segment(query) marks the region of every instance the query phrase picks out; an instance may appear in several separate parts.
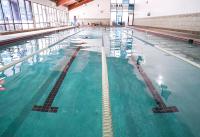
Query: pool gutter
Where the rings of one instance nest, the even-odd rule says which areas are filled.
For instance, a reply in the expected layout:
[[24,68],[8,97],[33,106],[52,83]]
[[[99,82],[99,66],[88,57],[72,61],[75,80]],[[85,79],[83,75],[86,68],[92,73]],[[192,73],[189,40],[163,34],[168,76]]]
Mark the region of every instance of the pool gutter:
[[47,35],[58,31],[61,31],[76,28],[74,27],[58,27],[60,28],[56,28],[44,30],[33,31],[29,32],[19,33],[7,35],[4,35],[0,36],[0,46],[4,46],[9,44],[13,44],[12,43],[24,40],[28,40],[34,38],[35,36],[35,38],[43,35]]

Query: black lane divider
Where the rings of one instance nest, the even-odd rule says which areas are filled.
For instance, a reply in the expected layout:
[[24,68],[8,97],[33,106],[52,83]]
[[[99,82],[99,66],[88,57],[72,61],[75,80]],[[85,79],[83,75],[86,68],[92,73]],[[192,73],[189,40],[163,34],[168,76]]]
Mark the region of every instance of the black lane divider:
[[52,107],[52,104],[58,92],[60,87],[61,87],[63,81],[72,63],[76,57],[78,53],[79,52],[81,47],[78,47],[74,53],[71,57],[68,63],[67,63],[59,77],[50,93],[49,94],[43,105],[44,106],[40,106],[34,105],[32,109],[34,111],[47,112],[51,112],[56,113],[58,111],[58,107]]
[[146,84],[154,99],[157,105],[157,106],[152,109],[153,112],[156,113],[167,113],[178,112],[178,110],[176,106],[172,106],[168,107],[166,105],[161,97],[158,92],[153,85],[151,81],[148,77],[146,73],[144,71],[141,66],[137,64],[134,58],[132,57],[134,64],[135,68],[136,67],[143,78]]

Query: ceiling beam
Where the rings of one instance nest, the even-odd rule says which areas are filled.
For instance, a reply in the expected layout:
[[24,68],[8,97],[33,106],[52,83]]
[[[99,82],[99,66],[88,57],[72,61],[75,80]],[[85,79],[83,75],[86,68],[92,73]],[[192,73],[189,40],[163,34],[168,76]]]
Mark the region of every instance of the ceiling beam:
[[86,4],[94,0],[82,0],[80,1],[75,3],[68,6],[68,10],[71,10],[80,6],[84,4]]
[[56,4],[57,2],[57,6],[60,6],[65,4],[71,1],[69,0],[57,0]]

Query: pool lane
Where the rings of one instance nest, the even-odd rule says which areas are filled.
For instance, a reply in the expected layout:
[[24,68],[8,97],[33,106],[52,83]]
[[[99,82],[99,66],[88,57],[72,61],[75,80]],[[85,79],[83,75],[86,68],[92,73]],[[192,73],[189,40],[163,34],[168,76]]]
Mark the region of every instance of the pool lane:
[[[37,59],[32,65],[28,60],[24,62],[23,61],[20,67],[21,69],[19,73],[10,76],[5,78],[5,83],[4,87],[7,89],[5,91],[1,92],[0,101],[0,108],[3,110],[0,117],[1,124],[0,125],[0,132],[2,137],[7,136],[14,136],[15,134],[26,119],[28,117],[32,110],[33,105],[39,101],[42,97],[51,87],[54,83],[56,78],[59,76],[60,72],[57,70],[55,70],[56,61],[60,61],[64,59],[68,59],[68,57],[65,57],[65,54],[70,54],[72,50],[64,50],[60,49],[62,50],[57,50],[51,51],[50,56],[43,56],[37,55]],[[12,73],[12,70],[9,72]]]
[[200,69],[197,68],[189,64],[170,55],[160,51],[157,49],[141,42],[142,41],[135,40],[136,44],[135,46],[135,50],[143,55],[145,59],[145,63],[142,66],[144,70],[147,74],[153,83],[156,88],[160,91],[160,93],[167,105],[176,105],[179,110],[176,114],[179,120],[187,126],[196,137],[200,137],[200,128],[199,126],[200,120],[199,118],[200,112],[197,108],[199,107],[198,104],[200,97],[199,89],[200,85]]
[[72,55],[69,60],[66,64],[60,75],[52,89],[45,101],[43,105],[41,106],[36,106],[38,105],[33,106],[33,109],[31,109],[35,111],[46,112],[51,112],[56,113],[58,111],[58,107],[53,107],[52,105],[55,98],[62,84],[64,79],[67,74],[68,71],[70,67],[77,55],[80,50],[81,47],[77,47],[73,54]]
[[175,114],[156,114],[152,112],[152,108],[156,106],[154,101],[148,92],[145,83],[139,80],[133,69],[133,66],[128,63],[128,60],[113,58],[107,59],[108,63],[109,84],[110,88],[111,106],[113,122],[114,136],[117,137],[125,136],[130,137],[134,136],[139,137],[149,137],[149,135],[156,137],[181,137],[179,136],[186,137],[193,137],[191,132],[186,125],[178,120]]
[[[112,115],[113,128],[115,137],[120,137],[124,136],[129,137],[147,137],[151,136],[156,137],[194,137],[198,135],[194,133],[188,124],[179,116],[179,112],[175,113],[160,114],[156,114],[152,112],[152,108],[156,106],[156,105],[143,80],[135,67],[131,64],[131,60],[129,60],[130,48],[129,38],[126,35],[122,34],[120,29],[118,30],[113,30],[109,32],[111,36],[111,44],[106,48],[110,49],[107,55],[108,72],[110,91],[110,96]],[[167,105],[177,105],[177,102],[167,102]],[[135,44],[135,38],[132,44]],[[132,45],[134,49],[135,45]],[[152,51],[149,55],[152,55]],[[156,70],[152,72],[157,72]],[[131,51],[133,50],[131,47]],[[179,102],[178,107],[179,107]]]
[[[69,60],[72,54],[75,50],[75,47],[71,46],[61,46],[61,48],[52,50],[49,54],[44,55],[45,52],[34,57],[29,60],[22,62],[20,69],[20,73],[14,74],[5,78],[6,84],[5,83],[6,91],[1,92],[0,101],[0,109],[3,110],[0,115],[0,137],[28,137],[26,136],[34,137],[42,137],[69,136],[84,137],[82,136],[93,137],[95,136],[100,137],[102,136],[102,96],[101,56],[98,52],[80,51],[69,70],[52,105],[60,107],[57,113],[45,113],[32,111],[32,107],[36,104],[41,104],[44,102],[64,67],[65,62]],[[32,63],[29,63],[30,60],[36,62]],[[69,43],[64,41],[60,45],[63,43]]]
[[[37,137],[72,136],[81,137],[85,136],[90,137],[96,136],[101,137],[102,131],[102,127],[101,123],[102,119],[101,104],[101,58],[96,53],[82,52],[81,50],[76,59],[72,65],[60,89],[53,105],[54,106],[59,106],[59,110],[56,114],[52,113],[31,112],[27,118],[25,119],[23,123],[18,130],[15,135],[17,137],[28,137],[26,136]],[[44,96],[48,96],[47,92]]]

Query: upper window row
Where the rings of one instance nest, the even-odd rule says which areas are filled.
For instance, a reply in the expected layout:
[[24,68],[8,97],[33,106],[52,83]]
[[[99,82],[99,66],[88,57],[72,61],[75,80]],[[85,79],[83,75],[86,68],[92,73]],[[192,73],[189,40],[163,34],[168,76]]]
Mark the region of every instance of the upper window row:
[[30,1],[26,0],[0,0],[0,32],[5,31],[9,31],[20,30],[38,28],[52,27],[64,25],[68,25],[67,24],[68,13],[66,11],[60,10],[50,7],[35,3],[32,4]]
[[33,28],[33,20],[32,15],[31,2],[26,0],[1,0],[0,3],[0,30],[2,31],[19,30],[24,29]]
[[134,4],[134,0],[111,0],[111,3],[126,4]]

